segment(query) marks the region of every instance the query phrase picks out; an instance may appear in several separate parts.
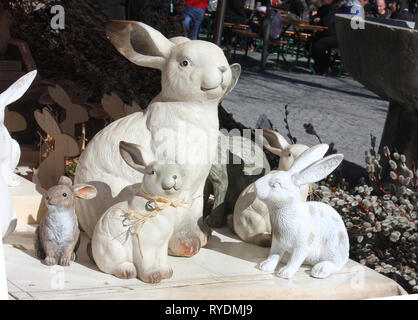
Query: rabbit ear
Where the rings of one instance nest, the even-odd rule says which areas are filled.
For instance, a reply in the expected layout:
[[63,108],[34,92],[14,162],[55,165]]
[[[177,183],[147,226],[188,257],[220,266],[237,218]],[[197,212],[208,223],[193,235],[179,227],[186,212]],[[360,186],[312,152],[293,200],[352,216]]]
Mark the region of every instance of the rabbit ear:
[[5,91],[0,95],[0,108],[2,113],[6,106],[14,102],[23,96],[24,94],[29,88],[36,76],[38,70],[35,70],[30,72],[23,76],[15,82]]
[[301,171],[293,175],[293,181],[299,186],[316,182],[321,180],[328,176],[331,172],[335,170],[343,160],[343,154],[333,154],[335,155],[330,155],[324,158],[317,161]]
[[237,83],[241,73],[241,68],[240,64],[236,63],[231,65],[230,64],[231,74],[232,72],[231,82],[229,86],[224,94],[221,99],[219,103],[221,103],[228,94],[233,90]]
[[327,151],[329,147],[327,144],[319,144],[312,147],[311,147],[305,151],[298,157],[296,159],[290,169],[291,173],[293,174],[301,172],[301,171],[309,166],[315,162],[323,158]]
[[55,139],[61,135],[62,135],[61,130],[56,120],[49,110],[47,109],[49,108],[43,108],[41,112],[41,110],[35,110],[34,112],[34,116],[38,124],[42,129],[44,131],[48,134],[53,138]]
[[61,176],[58,182],[58,185],[65,185],[71,187],[72,185],[72,181],[69,177],[65,176]]
[[179,44],[190,41],[192,40],[188,38],[183,36],[175,36],[177,37],[173,37],[169,39],[170,41],[176,45]]
[[54,101],[61,106],[66,109],[71,107],[73,104],[70,97],[69,96],[63,88],[57,84],[54,86],[48,86],[48,91],[49,95],[52,99]]
[[132,21],[125,21],[111,20],[106,23],[106,34],[111,42],[119,52],[132,62],[140,66],[154,68],[162,70],[164,67],[166,60],[169,56],[175,44],[162,35],[161,33],[149,26],[140,22]]
[[72,189],[74,193],[75,196],[80,198],[87,199],[91,199],[97,196],[97,190],[94,186],[86,184],[76,184],[78,185],[74,185]]
[[268,129],[263,129],[263,143],[264,147],[272,153],[278,155],[278,156],[282,156],[282,154],[283,150],[289,146],[289,144],[285,138],[278,133],[272,130]]
[[144,150],[139,145],[122,141],[119,144],[120,153],[123,159],[129,166],[138,171],[145,173],[145,167],[155,160],[153,155],[151,153]]

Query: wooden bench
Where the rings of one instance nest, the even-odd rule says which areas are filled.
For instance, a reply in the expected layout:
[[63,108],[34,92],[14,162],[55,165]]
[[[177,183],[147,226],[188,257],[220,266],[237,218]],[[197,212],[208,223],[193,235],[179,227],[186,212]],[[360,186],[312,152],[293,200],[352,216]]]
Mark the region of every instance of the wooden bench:
[[[258,33],[240,29],[232,29],[232,33],[236,34],[237,35],[243,36],[247,38],[244,60],[247,58],[248,54],[248,50],[249,40],[252,39],[258,39],[256,40],[262,41],[263,40]],[[277,60],[278,62],[279,58],[280,46],[285,45],[289,42],[279,39],[270,39],[268,43],[273,46],[278,47],[279,49],[277,52],[278,57]],[[236,53],[236,46],[235,44],[234,51],[234,56]]]
[[243,29],[241,30],[249,29],[250,27],[250,25],[234,23],[226,22],[224,22],[224,27],[225,27],[233,29]]

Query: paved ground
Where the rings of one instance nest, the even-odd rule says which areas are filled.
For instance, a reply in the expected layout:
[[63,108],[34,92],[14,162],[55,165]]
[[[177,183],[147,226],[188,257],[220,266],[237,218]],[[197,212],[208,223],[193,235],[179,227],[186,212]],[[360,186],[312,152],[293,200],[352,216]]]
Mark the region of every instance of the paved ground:
[[247,126],[254,127],[260,115],[264,113],[272,121],[273,125],[281,133],[286,136],[287,132],[284,123],[284,106],[288,103],[290,131],[297,138],[298,142],[310,145],[317,143],[317,139],[313,136],[306,134],[303,127],[304,123],[312,123],[322,140],[327,143],[334,142],[337,150],[345,155],[345,159],[356,164],[364,167],[364,151],[370,147],[370,133],[376,136],[379,145],[388,109],[388,102],[382,100],[349,76],[336,77],[332,76],[325,77],[309,74],[304,67],[292,73],[287,72],[287,65],[282,65],[280,69],[275,71],[271,64],[263,74],[258,71],[259,53],[253,53],[244,63],[241,56],[237,55],[236,60],[245,66],[240,79],[234,91],[228,96],[222,104],[227,111],[232,113],[235,119]]

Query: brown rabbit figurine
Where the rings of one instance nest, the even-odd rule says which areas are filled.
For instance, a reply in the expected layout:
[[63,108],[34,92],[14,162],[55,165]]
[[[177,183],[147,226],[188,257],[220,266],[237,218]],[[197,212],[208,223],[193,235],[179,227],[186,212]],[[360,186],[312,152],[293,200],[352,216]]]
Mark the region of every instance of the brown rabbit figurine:
[[58,264],[64,266],[69,266],[71,262],[75,260],[75,253],[79,247],[80,234],[77,217],[75,213],[75,207],[74,203],[75,197],[86,199],[91,199],[95,197],[97,192],[95,187],[85,184],[79,184],[72,186],[72,182],[70,178],[62,175],[57,185],[50,188],[45,194],[45,203],[48,210],[46,214],[41,220],[40,224],[36,231],[36,246],[38,257],[47,265],[53,265]]

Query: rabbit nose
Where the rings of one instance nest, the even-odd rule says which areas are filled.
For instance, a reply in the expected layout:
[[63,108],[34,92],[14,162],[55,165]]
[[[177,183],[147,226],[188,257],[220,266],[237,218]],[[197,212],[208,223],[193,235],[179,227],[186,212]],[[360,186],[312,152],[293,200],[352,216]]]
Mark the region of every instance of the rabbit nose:
[[173,178],[174,180],[177,179],[177,175],[173,175]]
[[223,74],[226,70],[227,71],[228,68],[225,66],[221,66],[220,65],[219,69]]

